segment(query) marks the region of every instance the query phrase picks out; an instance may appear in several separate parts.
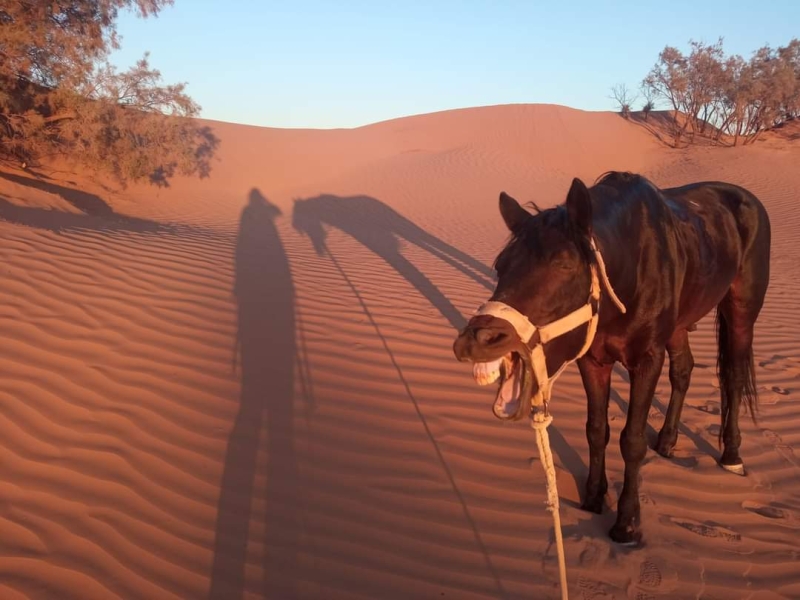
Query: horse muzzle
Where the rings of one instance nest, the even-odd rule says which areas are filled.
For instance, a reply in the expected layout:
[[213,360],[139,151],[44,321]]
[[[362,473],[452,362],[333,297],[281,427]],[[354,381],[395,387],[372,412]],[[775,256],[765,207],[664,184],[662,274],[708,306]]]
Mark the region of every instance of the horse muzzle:
[[473,362],[473,378],[480,385],[498,384],[493,410],[496,417],[502,420],[518,420],[530,413],[532,395],[537,392],[530,357],[530,350],[520,339],[513,327],[507,321],[488,315],[481,315],[473,318],[457,338],[453,347],[454,353],[459,362]]

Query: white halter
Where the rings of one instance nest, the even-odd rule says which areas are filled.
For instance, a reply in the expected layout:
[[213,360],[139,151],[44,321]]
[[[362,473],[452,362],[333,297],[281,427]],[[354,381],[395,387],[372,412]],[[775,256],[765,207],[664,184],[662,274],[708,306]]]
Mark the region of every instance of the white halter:
[[[565,316],[543,326],[537,327],[523,314],[503,302],[489,301],[478,308],[475,315],[490,315],[508,322],[513,326],[523,343],[527,345],[538,331],[539,339],[531,349],[531,362],[534,375],[538,384],[538,390],[531,400],[534,407],[546,406],[550,399],[553,384],[568,365],[582,357],[589,349],[594,339],[597,328],[601,288],[598,276],[598,270],[609,296],[622,313],[626,313],[626,308],[616,295],[608,279],[603,258],[592,237],[589,242],[597,263],[590,266],[591,278],[590,294],[586,304]],[[572,359],[564,363],[552,377],[548,376],[544,346],[549,341],[589,322],[585,341],[579,353]]]

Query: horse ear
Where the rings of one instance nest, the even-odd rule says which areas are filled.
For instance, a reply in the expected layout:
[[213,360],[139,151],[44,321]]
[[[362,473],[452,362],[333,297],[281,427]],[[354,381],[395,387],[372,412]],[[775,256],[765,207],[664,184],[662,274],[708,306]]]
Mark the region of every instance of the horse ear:
[[590,235],[592,231],[592,208],[590,195],[588,190],[584,183],[578,178],[574,178],[566,200],[566,205],[568,217],[570,222],[576,230],[585,235]]
[[500,192],[499,202],[500,213],[508,229],[513,233],[517,231],[531,216],[515,199],[504,192]]

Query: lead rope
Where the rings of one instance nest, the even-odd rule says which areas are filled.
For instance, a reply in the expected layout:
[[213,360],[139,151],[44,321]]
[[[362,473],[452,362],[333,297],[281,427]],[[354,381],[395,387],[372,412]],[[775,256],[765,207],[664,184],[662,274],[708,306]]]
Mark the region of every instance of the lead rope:
[[565,558],[559,511],[559,499],[556,481],[556,474],[552,456],[547,428],[553,420],[552,416],[539,409],[534,412],[530,425],[534,429],[541,462],[546,475],[547,504],[547,510],[551,512],[553,516],[560,579],[561,595],[562,600],[568,600],[568,595]]
[[[552,513],[554,526],[559,572],[561,595],[562,600],[568,600],[568,587],[566,573],[565,555],[560,521],[559,506],[559,497],[557,488],[556,475],[547,429],[554,419],[547,409],[552,382],[563,371],[564,365],[554,377],[548,381],[547,389],[544,393],[545,401],[542,406],[534,407],[531,425],[535,433],[540,459],[546,476],[547,510]],[[590,244],[598,264],[601,280],[611,300],[622,313],[626,313],[626,308],[616,294],[608,278],[603,257],[596,245],[594,238],[590,238]],[[590,329],[585,346],[581,351],[581,355],[587,350],[595,334],[598,319],[598,315],[594,315],[589,325]],[[593,287],[596,280],[593,271]]]
[[626,308],[614,291],[607,274],[605,263],[601,253],[596,244],[594,237],[590,237],[590,245],[598,264],[599,269],[602,282],[609,296],[622,314],[626,313]]
[[[589,317],[581,318],[581,308],[546,326],[536,328],[527,317],[512,307],[500,301],[488,301],[476,311],[475,315],[488,314],[508,322],[513,326],[523,343],[528,343],[538,328],[540,332],[540,341],[531,348],[531,359],[534,376],[540,385],[540,389],[532,399],[533,405],[531,425],[535,432],[540,458],[546,475],[547,485],[547,510],[553,514],[554,526],[558,557],[562,600],[568,600],[566,572],[562,533],[560,525],[559,502],[555,471],[547,428],[553,420],[547,409],[553,383],[567,366],[585,354],[594,340],[599,320],[599,304]],[[588,322],[587,336],[584,345],[575,359],[565,362],[552,377],[548,376],[543,346],[548,340],[563,334],[579,325]],[[599,301],[602,288],[604,287],[610,299],[622,313],[626,313],[626,308],[614,291],[607,274],[604,259],[592,236],[589,243],[598,265],[591,265],[591,290],[589,304],[592,299]],[[550,333],[542,338],[542,332]]]

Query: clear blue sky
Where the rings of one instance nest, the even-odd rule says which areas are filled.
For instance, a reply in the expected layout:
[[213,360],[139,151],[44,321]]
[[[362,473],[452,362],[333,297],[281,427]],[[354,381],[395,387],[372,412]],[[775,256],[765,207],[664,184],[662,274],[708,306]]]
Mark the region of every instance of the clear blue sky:
[[462,1],[238,0],[177,0],[157,18],[143,20],[123,12],[118,25],[124,47],[111,58],[120,68],[128,66],[150,49],[152,66],[160,69],[166,82],[188,81],[188,92],[202,107],[203,118],[276,127],[352,127],[402,116],[463,107],[513,103],[555,103],[588,110],[612,110],[609,89],[615,82],[637,87],[667,43],[685,51],[690,38],[711,43],[723,35],[726,52],[746,56],[766,42],[775,48],[800,35],[800,0],[676,0],[653,2],[647,0],[608,2],[582,0],[538,1]]

